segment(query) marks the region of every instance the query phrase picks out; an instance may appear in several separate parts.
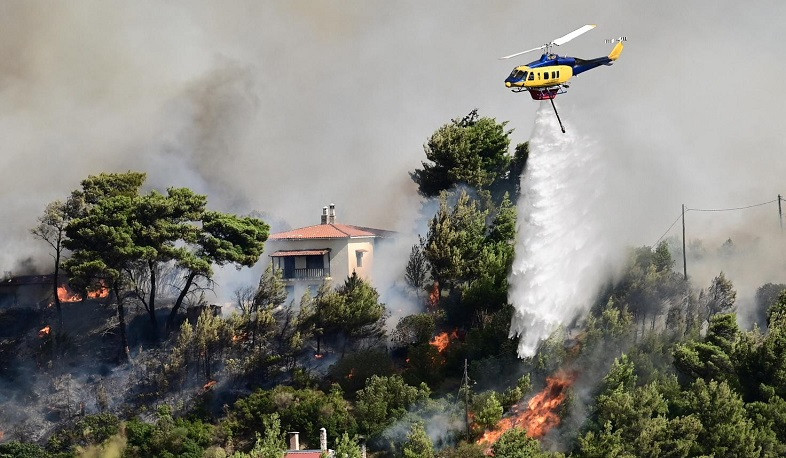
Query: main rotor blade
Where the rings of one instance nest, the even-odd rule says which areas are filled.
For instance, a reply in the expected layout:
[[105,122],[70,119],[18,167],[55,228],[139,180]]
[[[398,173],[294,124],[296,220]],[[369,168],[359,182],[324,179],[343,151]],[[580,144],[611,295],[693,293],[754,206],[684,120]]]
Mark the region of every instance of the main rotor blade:
[[538,50],[546,48],[546,44],[542,46],[534,48],[524,51],[506,56],[501,57],[499,58],[500,60],[504,59],[508,59],[514,57],[527,53]]
[[558,46],[563,44],[591,30],[597,26],[593,24],[594,25],[585,25],[582,27],[559,38],[555,39],[552,43]]

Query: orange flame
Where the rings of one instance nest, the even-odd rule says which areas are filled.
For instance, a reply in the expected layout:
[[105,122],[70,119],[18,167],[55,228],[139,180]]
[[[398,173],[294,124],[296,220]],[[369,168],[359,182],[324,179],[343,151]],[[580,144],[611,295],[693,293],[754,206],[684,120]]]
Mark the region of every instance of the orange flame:
[[351,380],[352,379],[356,376],[356,369],[352,367],[349,373],[346,378]]
[[446,332],[442,332],[434,337],[429,343],[433,346],[437,348],[440,353],[442,353],[446,350],[449,345],[450,341],[450,335]]
[[109,288],[102,282],[98,289],[91,291],[86,292],[89,299],[98,299],[105,298],[109,296]]
[[324,354],[320,354],[318,353],[313,356],[317,359],[322,359],[324,356]]
[[73,292],[67,285],[63,284],[57,287],[57,295],[59,300],[64,303],[77,302],[82,301],[82,296],[74,292]]
[[431,292],[429,293],[428,304],[430,307],[434,307],[438,306],[440,298],[440,292],[439,283],[435,280]]
[[203,386],[203,390],[208,390],[215,386],[217,383],[217,381],[213,380],[211,380]]
[[498,423],[494,430],[487,431],[476,443],[490,447],[508,430],[514,428],[522,428],[526,430],[529,437],[536,438],[541,438],[553,428],[559,425],[561,420],[557,410],[567,397],[567,390],[575,381],[577,374],[573,372],[559,372],[551,377],[547,377],[547,386],[524,405],[520,402],[513,406],[510,413]]
[[38,336],[39,338],[43,338],[47,336],[51,333],[51,327],[48,325],[43,328],[39,330]]
[[454,329],[451,333],[443,332],[435,336],[429,343],[433,346],[437,348],[440,353],[444,353],[444,352],[450,344],[450,340],[455,340],[459,338],[458,329]]
[[233,343],[237,343],[243,341],[245,341],[247,338],[247,334],[244,333],[244,334],[233,335],[232,340]]

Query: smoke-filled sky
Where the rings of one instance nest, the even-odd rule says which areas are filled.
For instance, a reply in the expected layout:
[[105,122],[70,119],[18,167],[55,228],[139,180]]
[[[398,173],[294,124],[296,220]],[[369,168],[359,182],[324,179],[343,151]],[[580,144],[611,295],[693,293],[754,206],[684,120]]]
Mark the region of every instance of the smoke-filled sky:
[[[294,226],[317,224],[322,206],[334,201],[340,222],[403,230],[414,225],[420,202],[408,175],[424,157],[422,144],[438,126],[477,107],[481,115],[509,121],[514,143],[528,140],[539,103],[504,89],[503,81],[513,67],[537,58],[536,53],[503,62],[496,58],[541,44],[590,22],[599,27],[556,51],[585,58],[606,55],[611,48],[603,39],[623,35],[630,39],[618,63],[577,76],[568,94],[556,100],[567,129],[577,129],[600,145],[606,173],[610,211],[619,215],[619,240],[652,244],[678,215],[681,203],[694,207],[739,206],[769,200],[786,191],[784,149],[786,86],[780,83],[786,67],[786,2],[682,1],[527,2],[513,1],[454,2],[314,1],[270,1],[260,2],[41,2],[21,1],[0,3],[0,210],[0,268],[15,271],[19,259],[32,255],[46,262],[44,246],[26,233],[48,201],[65,197],[85,176],[106,171],[147,171],[151,187],[189,186],[208,195],[212,208],[240,213],[261,210]],[[692,226],[696,231],[743,224],[742,214],[725,215]],[[777,213],[760,219],[777,226]]]

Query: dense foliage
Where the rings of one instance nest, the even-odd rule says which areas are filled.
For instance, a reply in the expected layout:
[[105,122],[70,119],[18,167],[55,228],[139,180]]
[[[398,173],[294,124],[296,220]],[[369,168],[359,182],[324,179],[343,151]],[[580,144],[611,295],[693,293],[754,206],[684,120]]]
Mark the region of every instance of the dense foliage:
[[[108,334],[121,340],[120,368],[139,378],[118,409],[98,392],[97,412],[69,414],[59,428],[39,443],[12,441],[0,444],[0,456],[62,457],[71,456],[282,458],[286,432],[299,431],[301,444],[317,449],[322,427],[338,457],[360,457],[362,443],[377,457],[505,458],[559,456],[593,457],[786,456],[786,292],[783,284],[765,283],[756,294],[759,326],[748,332],[739,327],[735,311],[737,294],[732,281],[721,271],[704,290],[676,272],[668,243],[631,248],[623,271],[599,296],[586,317],[554,332],[531,359],[519,360],[508,333],[513,309],[508,297],[508,279],[514,256],[520,174],[527,162],[527,144],[518,145],[511,157],[509,133],[502,122],[473,113],[440,127],[425,143],[426,163],[411,174],[421,194],[438,206],[410,253],[399,283],[410,288],[413,313],[393,323],[376,287],[355,273],[333,285],[327,282],[288,304],[283,274],[269,266],[256,284],[235,292],[239,313],[224,317],[202,300],[194,300],[196,315],[177,320],[187,297],[196,298],[217,265],[251,266],[258,261],[269,227],[260,220],[207,211],[206,198],[182,187],[143,194],[144,173],[106,174],[88,177],[65,203],[52,202],[32,233],[49,244],[56,262],[84,292],[109,288],[117,315]],[[522,428],[511,428],[492,444],[477,442],[486,431],[495,429],[506,413],[522,407],[558,373],[571,381],[562,402],[553,412],[559,423],[541,439]],[[164,304],[170,306],[165,334],[129,364],[125,314],[132,303],[141,308],[155,335],[159,329],[155,311]],[[165,303],[160,296],[164,268],[175,268],[177,294]],[[63,338],[59,354],[68,352]],[[42,342],[41,353],[52,354]]]

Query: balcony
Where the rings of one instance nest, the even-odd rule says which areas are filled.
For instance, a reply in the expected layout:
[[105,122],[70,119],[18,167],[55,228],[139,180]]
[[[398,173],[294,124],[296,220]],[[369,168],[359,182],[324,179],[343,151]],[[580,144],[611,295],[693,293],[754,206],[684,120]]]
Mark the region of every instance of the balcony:
[[288,269],[284,268],[283,275],[284,280],[316,279],[322,279],[330,277],[330,270],[327,268],[296,268]]

